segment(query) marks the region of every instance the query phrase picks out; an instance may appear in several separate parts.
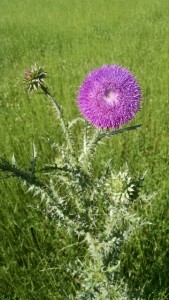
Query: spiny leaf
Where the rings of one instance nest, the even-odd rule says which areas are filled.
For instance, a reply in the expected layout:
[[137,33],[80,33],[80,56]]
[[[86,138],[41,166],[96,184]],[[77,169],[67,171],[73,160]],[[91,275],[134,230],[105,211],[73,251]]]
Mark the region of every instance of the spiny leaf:
[[137,129],[142,126],[142,124],[138,124],[138,125],[133,126],[121,129],[114,131],[103,133],[98,136],[97,141],[98,141],[103,138],[105,137],[109,137],[110,136],[119,134],[124,132],[127,131],[133,130]]

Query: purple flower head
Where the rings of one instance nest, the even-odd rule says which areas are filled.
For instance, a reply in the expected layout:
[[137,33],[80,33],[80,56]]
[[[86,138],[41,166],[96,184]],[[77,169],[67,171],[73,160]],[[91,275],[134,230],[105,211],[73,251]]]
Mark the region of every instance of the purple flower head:
[[112,128],[117,129],[122,125],[133,119],[136,113],[140,107],[141,93],[140,88],[136,80],[130,72],[126,69],[116,65],[112,66],[106,66],[108,65],[102,67],[91,72],[85,79],[82,85],[79,90],[78,99],[78,105],[81,112],[88,121],[97,127],[108,129]]

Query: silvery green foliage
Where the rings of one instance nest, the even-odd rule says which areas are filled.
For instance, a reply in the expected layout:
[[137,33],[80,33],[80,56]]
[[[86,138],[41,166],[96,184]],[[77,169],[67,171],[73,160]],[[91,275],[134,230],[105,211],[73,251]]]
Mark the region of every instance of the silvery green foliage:
[[[127,166],[125,170],[118,172],[112,171],[111,160],[106,163],[99,178],[95,177],[92,167],[93,156],[96,148],[95,138],[99,133],[94,133],[92,140],[88,135],[91,133],[88,127],[83,130],[87,133],[83,136],[82,151],[72,154],[67,144],[60,145],[54,144],[51,146],[57,148],[57,155],[53,164],[47,165],[41,169],[37,179],[36,166],[36,151],[35,146],[29,173],[24,172],[18,168],[13,156],[11,165],[4,161],[4,165],[11,174],[22,179],[24,183],[28,185],[28,190],[33,192],[34,196],[39,196],[40,200],[37,210],[43,208],[43,213],[48,216],[54,219],[58,227],[64,228],[67,233],[76,238],[77,244],[84,243],[86,250],[84,258],[77,258],[74,262],[74,264],[67,267],[67,273],[78,279],[80,286],[75,296],[68,295],[67,298],[80,300],[87,299],[105,299],[109,300],[114,299],[127,300],[127,286],[119,279],[120,261],[120,255],[123,245],[130,237],[134,230],[145,224],[145,221],[138,216],[132,206],[136,201],[141,203],[148,201],[148,197],[139,192],[143,177],[135,181],[130,175]],[[91,147],[91,139],[94,143]]]
[[[127,287],[119,277],[120,263],[120,255],[123,245],[130,237],[134,230],[146,223],[140,218],[134,210],[132,206],[137,201],[143,202],[148,200],[147,195],[140,194],[140,188],[143,178],[136,180],[132,179],[129,174],[128,168],[118,173],[112,170],[111,161],[109,161],[104,165],[101,176],[97,178],[93,170],[93,161],[98,146],[103,138],[129,130],[133,130],[139,126],[135,126],[106,133],[101,132],[97,129],[93,130],[83,119],[79,118],[67,123],[64,118],[61,110],[54,99],[43,84],[40,80],[38,86],[50,100],[56,113],[58,121],[62,129],[65,142],[61,145],[55,143],[51,145],[58,151],[55,160],[52,164],[45,166],[38,171],[36,168],[36,157],[37,155],[35,145],[33,148],[33,156],[30,167],[28,172],[22,171],[17,165],[14,156],[11,163],[2,158],[0,161],[0,170],[20,179],[28,186],[28,190],[40,199],[37,209],[43,210],[43,213],[55,220],[57,227],[61,227],[68,234],[75,237],[77,244],[84,243],[86,251],[84,257],[77,257],[73,265],[68,265],[67,269],[67,273],[74,277],[78,278],[78,287],[76,296],[68,295],[67,298],[72,299],[81,300],[85,299],[108,300],[114,299],[127,300]],[[71,131],[75,126],[79,126],[79,122],[81,122],[81,139],[82,149],[77,151],[76,142]],[[29,77],[27,80],[33,79]]]

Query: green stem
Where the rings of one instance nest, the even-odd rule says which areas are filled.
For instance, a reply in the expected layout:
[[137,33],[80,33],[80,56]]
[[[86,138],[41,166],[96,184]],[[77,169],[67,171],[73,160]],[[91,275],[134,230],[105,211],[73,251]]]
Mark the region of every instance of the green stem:
[[49,98],[51,102],[53,107],[55,110],[57,117],[59,117],[60,122],[62,129],[64,133],[65,134],[69,149],[70,149],[71,153],[73,153],[73,150],[71,140],[69,134],[68,128],[64,121],[64,119],[63,119],[61,110],[57,103],[55,99],[49,92],[47,88],[43,85],[41,85],[41,88],[45,95]]
[[85,169],[87,168],[85,167],[87,163],[88,159],[90,159],[90,157],[91,153],[95,151],[97,149],[95,149],[97,145],[99,134],[100,136],[100,130],[98,129],[95,130],[93,136],[88,144],[87,143],[88,141],[87,140],[86,127],[85,129],[84,136],[84,140],[83,151],[80,156],[79,159],[79,160],[82,164],[84,170]]

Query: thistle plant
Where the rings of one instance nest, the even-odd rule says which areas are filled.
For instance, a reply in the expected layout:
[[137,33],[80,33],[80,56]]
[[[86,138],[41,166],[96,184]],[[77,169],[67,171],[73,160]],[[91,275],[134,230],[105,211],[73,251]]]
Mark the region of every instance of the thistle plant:
[[[77,244],[84,243],[84,255],[76,258],[73,265],[68,265],[67,272],[78,279],[77,291],[75,295],[67,295],[67,299],[127,299],[127,290],[125,285],[119,277],[120,263],[120,255],[123,246],[135,229],[146,223],[136,213],[132,207],[135,202],[144,202],[148,200],[146,195],[139,193],[143,177],[136,180],[130,177],[128,169],[117,173],[113,171],[110,160],[105,164],[100,177],[96,177],[93,168],[93,161],[98,146],[103,139],[131,130],[135,130],[142,125],[138,125],[119,129],[119,127],[132,119],[140,108],[141,94],[139,85],[131,73],[127,70],[118,66],[105,66],[92,72],[87,76],[79,90],[77,102],[80,110],[84,117],[79,117],[69,122],[65,118],[61,108],[45,84],[47,73],[42,67],[36,65],[26,72],[24,80],[28,93],[32,94],[40,90],[50,100],[56,115],[56,121],[60,124],[64,138],[64,143],[60,145],[56,142],[53,146],[57,149],[57,157],[52,163],[37,169],[36,164],[37,155],[35,145],[29,171],[28,173],[18,167],[14,159],[10,162],[1,157],[0,164],[0,170],[10,176],[16,177],[28,186],[28,190],[40,199],[38,209],[45,203],[45,210],[41,211],[55,221],[58,228],[60,227],[68,234],[73,235]],[[81,139],[82,149],[77,151],[75,138],[71,130],[78,122],[82,122]]]

